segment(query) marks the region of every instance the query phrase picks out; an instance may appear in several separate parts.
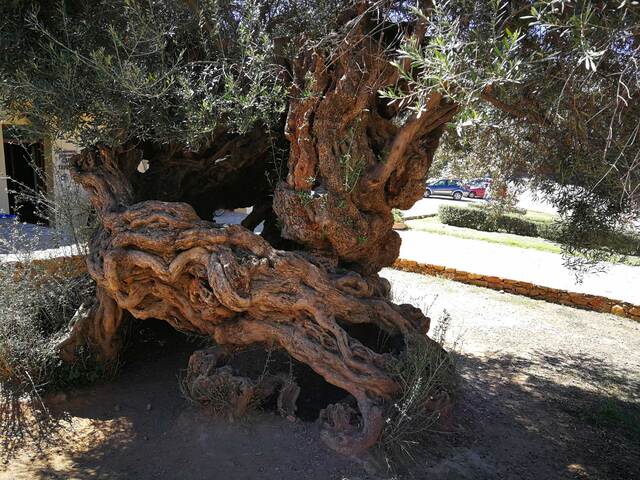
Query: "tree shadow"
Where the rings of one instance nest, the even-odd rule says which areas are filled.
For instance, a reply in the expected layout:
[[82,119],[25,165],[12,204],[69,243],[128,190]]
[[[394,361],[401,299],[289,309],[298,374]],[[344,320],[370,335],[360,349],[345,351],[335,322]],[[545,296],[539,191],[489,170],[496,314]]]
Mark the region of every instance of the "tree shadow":
[[[461,378],[460,389],[450,427],[446,433],[435,433],[421,458],[403,474],[410,478],[451,479],[621,479],[640,478],[640,412],[638,376],[592,356],[535,351],[517,355],[506,353],[485,357],[462,353],[455,354]],[[150,343],[147,347],[137,346],[133,358],[115,380],[71,393],[62,408],[66,414],[82,421],[71,441],[77,448],[59,451],[27,467],[29,475],[22,478],[51,479],[94,479],[209,478],[314,479],[366,477],[359,466],[326,450],[320,443],[316,426],[308,423],[291,423],[265,412],[239,423],[208,417],[201,410],[190,408],[180,393],[176,377],[186,365],[190,353],[200,346],[171,335],[160,338],[145,334]]]
[[[459,423],[459,433],[448,444],[457,450],[470,448],[484,459],[486,478],[545,478],[626,479],[640,477],[640,390],[638,375],[611,365],[601,359],[584,354],[575,355],[534,351],[525,356],[506,354],[483,357],[466,354],[456,354],[462,379],[460,399],[454,413]],[[485,478],[481,475],[459,478]]]
[[115,379],[70,393],[60,408],[75,421],[76,427],[69,445],[50,449],[49,454],[26,466],[30,479],[138,479],[287,478],[327,479],[327,472],[348,472],[356,467],[349,460],[337,457],[320,444],[316,425],[299,422],[292,423],[271,413],[259,412],[249,418],[234,422],[210,416],[201,409],[190,405],[180,392],[178,377],[187,365],[190,354],[203,346],[179,335],[167,325],[160,333],[146,331],[138,337],[146,339],[147,345],[133,344],[130,359]]

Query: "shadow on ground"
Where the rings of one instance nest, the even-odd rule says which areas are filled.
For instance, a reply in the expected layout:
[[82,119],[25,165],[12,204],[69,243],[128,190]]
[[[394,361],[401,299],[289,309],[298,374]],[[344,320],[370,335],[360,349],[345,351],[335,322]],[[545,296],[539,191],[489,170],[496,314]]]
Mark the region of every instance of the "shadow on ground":
[[305,478],[311,479],[348,478],[361,468],[348,460],[338,458],[320,444],[317,429],[314,424],[291,422],[269,413],[259,413],[245,421],[233,423],[211,417],[185,400],[180,393],[178,377],[187,364],[189,355],[201,346],[172,331],[168,326],[144,332],[148,344],[136,344],[130,349],[128,362],[114,380],[72,392],[57,403],[58,410],[73,418],[73,431],[69,430],[67,439],[56,447],[47,447],[43,453],[24,454],[9,463],[4,474],[0,472],[0,479],[77,479],[81,480],[96,479],[256,479]]
[[542,352],[532,352],[529,356],[523,357],[509,354],[495,355],[489,358],[470,355],[457,355],[458,363],[462,378],[459,401],[454,414],[459,422],[457,434],[449,437],[425,471],[431,478],[472,479],[487,478],[540,479],[621,479],[640,478],[640,404],[637,397],[640,385],[623,372],[597,358],[586,355],[552,355]]
[[[358,464],[337,457],[320,444],[316,427],[311,423],[290,422],[266,413],[236,424],[213,418],[192,407],[180,395],[177,378],[192,351],[200,347],[174,335],[146,335],[149,345],[136,345],[129,363],[114,381],[74,392],[60,405],[75,421],[68,445],[46,449],[45,455],[25,455],[10,463],[0,479],[258,479],[362,479],[369,478]],[[434,433],[422,456],[401,476],[434,479],[640,479],[640,409],[637,396],[640,386],[633,376],[595,357],[531,351],[518,355],[494,353],[490,356],[456,355],[461,375],[460,393],[449,433]]]

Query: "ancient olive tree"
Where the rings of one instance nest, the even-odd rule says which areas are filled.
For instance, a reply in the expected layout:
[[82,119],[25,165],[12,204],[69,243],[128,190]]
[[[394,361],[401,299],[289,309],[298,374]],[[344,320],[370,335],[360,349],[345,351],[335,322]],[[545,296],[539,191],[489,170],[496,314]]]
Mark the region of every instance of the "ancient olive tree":
[[[401,1],[236,1],[195,0],[58,2],[14,0],[2,6],[2,52],[16,60],[1,71],[3,109],[30,119],[32,128],[75,138],[86,147],[69,165],[73,178],[85,188],[100,220],[86,263],[98,289],[95,302],[80,309],[61,354],[70,361],[79,347],[89,345],[103,363],[115,360],[121,344],[120,327],[126,315],[164,320],[179,330],[209,335],[221,346],[242,347],[256,343],[274,344],[356,398],[358,412],[339,404],[326,408],[324,438],[330,446],[344,453],[362,453],[376,442],[383,427],[385,409],[399,394],[400,386],[393,371],[408,338],[426,335],[430,320],[411,305],[396,305],[388,299],[389,284],[377,273],[397,259],[401,239],[393,230],[392,208],[407,209],[423,195],[425,178],[447,124],[509,118],[515,134],[529,128],[532,148],[542,147],[546,138],[557,138],[564,150],[531,156],[531,176],[544,176],[555,185],[605,200],[607,219],[614,222],[627,218],[637,199],[637,143],[638,43],[636,17],[622,2],[516,1],[409,2]],[[216,208],[254,207],[241,226],[222,227],[211,221]],[[593,175],[556,176],[566,157],[580,165],[586,151]],[[608,167],[614,191],[600,192],[596,176]],[[607,119],[614,134],[593,130]],[[262,222],[262,235],[252,232]],[[365,326],[376,334],[362,335]],[[370,340],[387,336],[387,343]]]

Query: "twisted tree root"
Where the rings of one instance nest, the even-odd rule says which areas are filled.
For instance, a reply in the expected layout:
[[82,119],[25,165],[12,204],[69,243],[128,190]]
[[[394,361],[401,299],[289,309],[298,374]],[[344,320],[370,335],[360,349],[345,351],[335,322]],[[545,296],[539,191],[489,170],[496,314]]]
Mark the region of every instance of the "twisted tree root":
[[[124,310],[139,319],[163,319],[179,330],[209,335],[220,345],[246,346],[256,343],[276,343],[296,359],[308,365],[326,380],[352,394],[359,404],[362,428],[344,430],[344,422],[330,422],[322,437],[331,447],[343,453],[360,453],[374,444],[382,430],[382,406],[392,398],[399,388],[391,373],[393,354],[376,352],[348,334],[342,325],[371,323],[391,335],[427,332],[430,321],[418,310],[408,305],[396,306],[387,299],[388,283],[375,274],[366,276],[334,267],[310,254],[276,250],[261,237],[238,225],[221,228],[200,219],[188,204],[148,201],[126,206],[120,197],[113,197],[111,183],[119,181],[115,168],[107,168],[112,160],[111,152],[104,150],[100,152],[87,151],[77,158],[73,175],[88,191],[101,219],[102,228],[94,237],[87,263],[89,272],[98,284],[98,302],[87,314],[80,316],[63,347],[64,352],[73,351],[78,345],[87,344],[94,348],[102,361],[113,361],[117,355],[118,327]],[[127,192],[121,185],[117,192]]]

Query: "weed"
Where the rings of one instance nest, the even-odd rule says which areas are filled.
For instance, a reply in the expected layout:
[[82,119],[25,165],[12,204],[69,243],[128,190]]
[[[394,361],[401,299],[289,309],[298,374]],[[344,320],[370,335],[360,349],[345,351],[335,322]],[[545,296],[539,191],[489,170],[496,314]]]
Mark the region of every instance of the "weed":
[[405,222],[404,221],[404,216],[401,210],[397,209],[393,209],[392,212],[394,220],[394,222],[399,223]]
[[203,407],[213,415],[227,418],[231,420],[237,420],[258,409],[262,400],[258,394],[258,387],[243,377],[234,376],[230,366],[217,368],[215,375],[193,377],[192,372],[189,372],[181,378],[180,387],[183,396],[190,401]]
[[366,165],[365,157],[353,155],[352,153],[355,131],[353,128],[349,128],[349,131],[347,141],[348,142],[347,151],[338,158],[343,174],[343,186],[346,192],[352,192],[361,176]]
[[303,190],[299,190],[301,191],[296,191],[296,194],[299,198],[303,206],[306,206],[312,203],[314,199],[312,195],[309,191]]
[[304,89],[301,93],[301,99],[309,99],[314,97],[319,94],[314,94],[314,90],[316,85],[316,80],[311,71],[306,71],[304,78]]
[[395,365],[394,376],[400,387],[400,393],[395,403],[389,406],[386,415],[385,424],[379,442],[379,446],[390,468],[395,464],[414,459],[416,454],[429,434],[434,432],[439,421],[450,410],[457,383],[457,375],[452,355],[441,346],[450,324],[450,316],[445,311],[433,338],[417,334],[405,337],[406,347],[404,354]]

